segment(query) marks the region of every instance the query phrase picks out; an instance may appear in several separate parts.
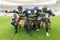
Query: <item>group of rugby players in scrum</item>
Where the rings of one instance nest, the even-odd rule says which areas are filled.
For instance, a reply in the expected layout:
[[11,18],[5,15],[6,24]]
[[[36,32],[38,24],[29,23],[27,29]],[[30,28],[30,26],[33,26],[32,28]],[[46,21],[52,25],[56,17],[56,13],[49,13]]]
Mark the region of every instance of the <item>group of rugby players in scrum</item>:
[[46,31],[46,36],[49,36],[48,31],[50,27],[51,23],[50,20],[50,16],[55,16],[55,14],[52,14],[54,13],[50,10],[52,9],[48,9],[47,6],[43,6],[40,10],[39,7],[35,6],[37,7],[32,8],[28,9],[30,8],[26,8],[24,11],[22,6],[18,6],[18,9],[17,7],[18,10],[7,10],[4,12],[9,13],[16,13],[14,14],[13,15],[13,16],[11,24],[14,26],[15,32],[16,34],[18,31],[18,26],[22,26],[19,24],[20,20],[22,20],[23,18],[24,22],[24,28],[28,34],[30,34],[31,37],[32,35],[32,30],[36,30],[39,31],[41,26],[43,27],[44,22],[45,23]]

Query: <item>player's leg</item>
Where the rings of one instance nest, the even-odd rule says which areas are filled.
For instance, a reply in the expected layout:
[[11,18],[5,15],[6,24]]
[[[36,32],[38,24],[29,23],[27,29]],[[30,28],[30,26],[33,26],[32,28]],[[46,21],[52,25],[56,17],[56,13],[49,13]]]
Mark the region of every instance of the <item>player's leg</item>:
[[38,32],[40,30],[40,26],[41,20],[38,20],[37,22],[37,26],[36,27]]
[[46,36],[49,36],[48,31],[48,18],[45,18],[45,22],[46,28]]
[[16,22],[15,18],[12,18],[11,25],[15,26],[15,22]]
[[16,26],[14,25],[16,24],[11,22],[11,25]]
[[33,30],[37,29],[36,28],[36,20],[33,20]]
[[21,28],[21,20],[23,19],[19,19],[18,28]]
[[16,26],[17,15],[15,14],[13,14],[12,22],[11,23],[14,27],[15,33],[17,33],[18,23]]
[[15,25],[15,26],[14,30],[15,28],[15,33],[19,32],[18,31],[18,25],[20,21],[20,17],[17,17]]
[[42,26],[40,27],[44,27],[44,19],[42,17],[41,23],[40,25]]
[[32,20],[28,20],[30,21],[28,25],[29,27],[28,26],[29,29],[29,33],[31,37],[32,35]]
[[39,20],[38,23],[38,28],[40,29],[41,20]]
[[17,14],[13,14],[13,17],[11,23],[14,27],[15,25],[17,16],[15,15]]
[[24,29],[27,24],[27,22],[28,20],[26,16],[23,20],[24,22]]
[[29,33],[28,28],[28,23],[29,21],[27,17],[24,19],[24,27],[27,33]]
[[48,19],[48,24],[50,30],[51,23],[50,19]]
[[36,26],[38,32],[40,29],[41,20],[42,18],[41,17],[37,17]]

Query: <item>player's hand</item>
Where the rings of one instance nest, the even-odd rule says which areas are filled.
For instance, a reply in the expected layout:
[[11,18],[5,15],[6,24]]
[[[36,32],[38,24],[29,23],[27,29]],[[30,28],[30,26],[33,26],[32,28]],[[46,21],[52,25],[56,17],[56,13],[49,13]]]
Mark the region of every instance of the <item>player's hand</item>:
[[52,14],[52,16],[55,16],[55,14]]
[[5,10],[6,13],[10,13],[12,11],[10,10]]
[[5,10],[6,13],[9,11]]

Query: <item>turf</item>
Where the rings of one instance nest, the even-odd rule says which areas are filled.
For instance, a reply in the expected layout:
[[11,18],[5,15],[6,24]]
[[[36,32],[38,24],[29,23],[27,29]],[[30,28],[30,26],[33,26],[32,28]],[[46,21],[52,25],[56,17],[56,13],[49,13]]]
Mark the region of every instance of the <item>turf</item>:
[[[50,36],[48,37],[45,36],[45,27],[40,29],[42,30],[38,31],[40,32],[34,31],[33,30],[33,34],[34,35],[30,36],[27,34],[26,33],[23,27],[20,29],[18,29],[18,33],[16,34],[14,34],[14,28],[10,23],[12,17],[0,17],[0,40],[60,40],[60,16],[55,16],[57,17],[51,17],[52,22],[51,27],[51,29],[49,31]],[[22,23],[22,25],[23,25],[23,24]]]

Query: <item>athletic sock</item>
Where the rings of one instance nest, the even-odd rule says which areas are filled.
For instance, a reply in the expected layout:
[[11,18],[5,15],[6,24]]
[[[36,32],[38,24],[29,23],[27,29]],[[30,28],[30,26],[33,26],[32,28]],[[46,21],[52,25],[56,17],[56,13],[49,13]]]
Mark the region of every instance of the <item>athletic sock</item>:
[[25,28],[27,33],[28,33],[28,25],[24,25]]
[[13,26],[15,27],[14,30],[15,28],[15,33],[19,32],[18,31],[18,25]]
[[46,27],[46,32],[48,32],[48,27]]
[[29,33],[31,37],[32,35],[32,25],[29,25]]

